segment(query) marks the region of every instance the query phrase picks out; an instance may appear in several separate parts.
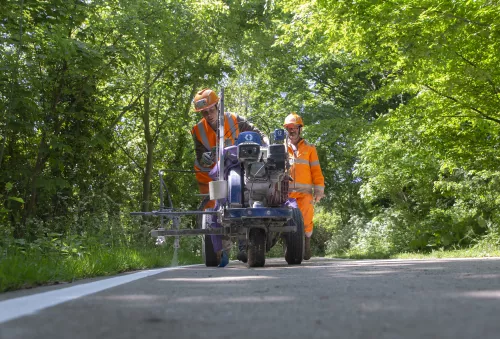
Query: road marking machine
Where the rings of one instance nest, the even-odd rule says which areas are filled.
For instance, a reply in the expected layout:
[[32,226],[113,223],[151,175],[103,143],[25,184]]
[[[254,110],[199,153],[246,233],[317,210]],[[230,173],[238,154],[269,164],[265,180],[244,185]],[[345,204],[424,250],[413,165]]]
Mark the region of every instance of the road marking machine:
[[[285,259],[288,264],[295,265],[302,264],[304,248],[304,228],[302,215],[294,199],[287,197],[290,182],[286,132],[282,129],[276,129],[270,139],[269,145],[265,144],[257,132],[240,132],[234,145],[225,147],[224,124],[224,88],[220,96],[217,134],[218,142],[215,149],[216,164],[209,173],[214,180],[209,183],[209,195],[197,211],[175,211],[167,190],[169,207],[164,206],[164,193],[165,186],[162,172],[160,172],[160,209],[152,212],[131,212],[135,216],[158,216],[171,219],[170,228],[161,227],[150,232],[153,237],[176,236],[175,246],[178,246],[178,236],[203,235],[202,252],[206,266],[219,266],[221,257],[217,255],[223,239],[237,239],[246,252],[245,260],[249,268],[265,266],[266,253],[282,238],[285,246]],[[197,229],[180,229],[180,218],[187,215],[197,215]],[[216,200],[215,208],[204,209],[204,204],[210,200]]]

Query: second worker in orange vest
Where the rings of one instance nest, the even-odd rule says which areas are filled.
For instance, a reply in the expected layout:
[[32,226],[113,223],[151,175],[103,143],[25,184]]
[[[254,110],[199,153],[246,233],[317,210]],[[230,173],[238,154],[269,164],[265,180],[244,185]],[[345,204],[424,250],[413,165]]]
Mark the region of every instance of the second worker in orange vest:
[[304,260],[309,260],[311,256],[310,241],[313,231],[314,202],[319,202],[324,196],[324,177],[321,169],[317,152],[315,146],[309,143],[301,137],[301,132],[304,125],[302,118],[295,113],[291,113],[285,119],[284,126],[288,133],[288,140],[289,144],[288,149],[289,157],[291,165],[290,174],[293,180],[290,184],[290,190],[289,197],[296,199],[304,220],[305,244]]

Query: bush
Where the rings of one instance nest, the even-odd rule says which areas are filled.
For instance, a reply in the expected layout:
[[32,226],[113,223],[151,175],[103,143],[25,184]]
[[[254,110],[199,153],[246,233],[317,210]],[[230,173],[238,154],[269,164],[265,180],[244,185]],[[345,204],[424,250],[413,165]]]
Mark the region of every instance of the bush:
[[322,256],[326,255],[329,242],[335,241],[343,243],[345,236],[341,227],[341,217],[333,211],[328,211],[322,207],[316,207],[313,221],[314,223],[313,235],[311,239],[311,244],[312,254],[315,256]]

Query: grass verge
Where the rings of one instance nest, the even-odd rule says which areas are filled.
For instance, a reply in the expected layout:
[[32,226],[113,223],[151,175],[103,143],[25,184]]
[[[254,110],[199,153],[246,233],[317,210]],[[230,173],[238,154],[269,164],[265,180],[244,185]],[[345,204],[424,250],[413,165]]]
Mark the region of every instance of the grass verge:
[[8,291],[39,286],[70,282],[80,279],[101,276],[106,276],[129,271],[153,268],[201,263],[201,257],[180,248],[176,256],[172,247],[157,246],[155,247],[131,248],[98,248],[90,249],[87,254],[79,256],[70,256],[57,253],[51,254],[43,254],[38,252],[24,253],[12,253],[0,259],[0,292]]
[[369,253],[364,252],[348,251],[328,257],[332,257],[350,259],[429,259],[452,258],[477,258],[496,257],[500,257],[500,248],[497,244],[492,244],[485,242],[483,242],[469,248],[443,249],[434,249],[424,252],[414,252],[392,253],[377,252]]
[[392,255],[391,258],[404,259],[423,259],[456,258],[475,258],[496,257],[500,257],[500,250],[496,249],[496,250],[487,251],[475,249],[471,248],[471,249],[442,250],[434,250],[428,253],[403,253]]

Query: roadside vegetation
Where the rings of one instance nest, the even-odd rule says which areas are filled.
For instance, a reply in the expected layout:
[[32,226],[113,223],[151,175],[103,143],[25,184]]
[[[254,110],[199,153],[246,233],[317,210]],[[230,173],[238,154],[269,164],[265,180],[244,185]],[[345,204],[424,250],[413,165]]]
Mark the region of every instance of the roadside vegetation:
[[405,259],[444,258],[467,258],[500,257],[500,234],[493,232],[482,234],[475,234],[471,232],[458,242],[446,245],[440,244],[429,244],[425,247],[413,248],[400,239],[393,239],[387,235],[393,235],[393,232],[384,233],[380,230],[369,230],[370,225],[364,225],[369,231],[365,231],[361,228],[348,229],[338,222],[338,218],[326,212],[323,208],[319,208],[314,220],[316,224],[312,243],[314,255],[334,258],[357,259]]
[[22,243],[13,244],[2,255],[0,262],[0,292],[26,288],[31,288],[44,285],[63,284],[70,283],[81,279],[113,275],[131,271],[202,263],[200,248],[201,240],[182,241],[182,247],[176,250],[173,247],[173,239],[168,239],[165,244],[158,246],[153,242],[141,244],[111,246],[77,238],[69,239],[61,238],[59,234],[53,234],[48,238],[39,238],[35,245],[31,244],[27,246]]
[[[244,116],[267,134],[281,126],[285,116],[295,110],[305,119],[304,138],[316,145],[326,182],[326,197],[318,206],[312,243],[314,255],[386,258],[401,255],[438,255],[479,256],[498,255],[500,232],[500,99],[500,7],[496,1],[414,0],[377,1],[263,0],[211,0],[3,1],[0,25],[0,283],[2,290],[35,285],[44,281],[68,281],[82,277],[170,264],[166,250],[155,246],[148,232],[162,223],[160,219],[131,217],[129,212],[159,209],[158,171],[163,170],[174,208],[196,211],[199,199],[192,169],[194,152],[189,129],[201,118],[192,109],[193,93],[202,88],[226,89],[225,107]],[[179,262],[201,261],[193,242],[179,251]],[[182,227],[195,227],[193,219],[183,218]]]

